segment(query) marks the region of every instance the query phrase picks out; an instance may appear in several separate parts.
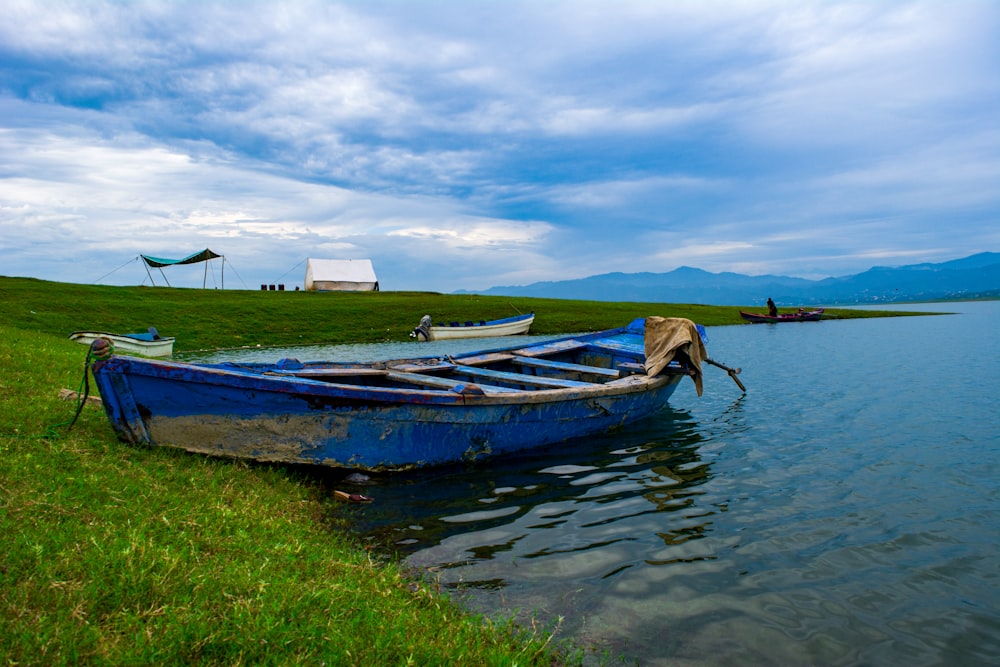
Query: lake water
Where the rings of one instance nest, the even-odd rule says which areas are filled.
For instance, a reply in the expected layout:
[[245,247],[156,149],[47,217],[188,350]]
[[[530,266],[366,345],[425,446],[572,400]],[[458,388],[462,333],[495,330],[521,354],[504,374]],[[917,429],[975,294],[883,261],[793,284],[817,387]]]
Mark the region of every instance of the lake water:
[[330,485],[375,496],[373,505],[337,505],[372,547],[393,549],[473,609],[559,630],[556,635],[594,648],[587,662],[650,665],[1000,665],[1000,301],[907,306],[902,309],[959,311],[953,315],[708,328],[711,357],[742,369],[745,397],[724,372],[708,366],[703,397],[686,380],[671,399],[671,409],[624,432],[546,448],[544,452],[475,466],[378,477],[357,488],[341,480]]

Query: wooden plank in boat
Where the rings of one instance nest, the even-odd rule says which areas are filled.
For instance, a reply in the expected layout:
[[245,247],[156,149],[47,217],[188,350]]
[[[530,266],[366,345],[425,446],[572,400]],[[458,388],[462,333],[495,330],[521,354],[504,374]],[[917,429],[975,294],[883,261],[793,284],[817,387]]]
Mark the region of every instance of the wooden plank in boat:
[[555,341],[546,344],[542,344],[520,349],[514,351],[514,354],[526,357],[534,357],[543,356],[560,352],[569,351],[585,347],[587,343],[572,339]]
[[415,362],[392,364],[388,370],[395,370],[404,372],[413,373],[436,371],[446,371],[454,369],[454,364],[443,360],[436,363],[413,363]]
[[644,346],[626,341],[619,341],[612,339],[588,341],[587,346],[591,348],[603,351],[619,352],[623,352],[631,354],[644,354]]
[[507,352],[491,352],[465,357],[461,357],[453,360],[458,363],[469,366],[477,366],[511,360],[515,356]]
[[[444,389],[452,389],[471,384],[467,382],[429,374],[413,373],[395,370],[391,370],[387,372],[388,379],[406,383]],[[503,393],[518,392],[522,390],[505,387],[480,384],[475,384],[486,393]]]
[[633,362],[620,362],[618,365],[618,369],[622,372],[629,374],[644,374],[646,373],[644,364]]
[[314,379],[327,377],[331,378],[375,376],[384,376],[387,372],[381,369],[367,368],[305,368],[296,370],[281,370],[269,371],[264,374],[274,375],[293,376],[303,378]]
[[540,358],[516,356],[513,359],[514,363],[525,366],[543,369],[548,369],[572,373],[578,373],[596,375],[611,378],[618,378],[621,374],[617,369],[595,367],[582,364],[577,364],[565,362],[561,362]]
[[455,372],[464,374],[473,377],[533,386],[553,388],[569,388],[593,386],[593,383],[564,379],[522,374],[468,366],[457,366]]

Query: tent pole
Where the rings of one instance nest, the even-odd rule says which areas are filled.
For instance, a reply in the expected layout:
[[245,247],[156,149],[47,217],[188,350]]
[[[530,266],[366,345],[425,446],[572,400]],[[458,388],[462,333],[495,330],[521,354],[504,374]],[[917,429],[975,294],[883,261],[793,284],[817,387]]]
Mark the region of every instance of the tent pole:
[[168,287],[171,287],[169,281],[163,271],[161,266],[161,268],[159,268],[161,275],[163,278]]
[[207,277],[208,261],[207,261],[203,264],[205,264],[203,280],[203,289],[205,289],[207,284]]
[[148,265],[149,264],[144,261],[143,262],[146,269],[147,273],[151,281],[152,286],[156,286]]
[[225,290],[224,289],[224,276],[225,262],[225,258],[223,255],[222,259],[221,276],[221,289]]

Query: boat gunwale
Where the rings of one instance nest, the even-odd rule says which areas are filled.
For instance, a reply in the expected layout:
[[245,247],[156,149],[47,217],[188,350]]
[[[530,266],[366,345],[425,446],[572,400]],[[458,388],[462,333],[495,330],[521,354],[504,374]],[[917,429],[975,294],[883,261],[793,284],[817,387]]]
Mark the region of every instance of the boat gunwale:
[[324,399],[362,400],[370,403],[401,404],[412,403],[461,406],[476,405],[559,402],[630,394],[656,389],[689,374],[686,370],[677,368],[653,377],[635,374],[604,383],[587,383],[587,386],[502,392],[488,392],[489,386],[482,383],[468,382],[466,386],[483,388],[483,393],[461,393],[451,389],[385,387],[324,381],[287,375],[272,375],[246,370],[198,366],[178,362],[139,358],[126,355],[111,355],[110,359],[94,362],[96,370],[110,365],[109,372],[140,375],[202,385],[228,386],[241,390],[250,389]]
[[[621,395],[652,390],[691,374],[691,370],[672,365],[655,377],[634,373],[602,383],[588,383],[576,387],[528,389],[512,392],[493,389],[488,382],[469,381],[464,392],[451,388],[384,387],[299,377],[293,371],[302,370],[335,369],[342,372],[354,369],[361,375],[378,369],[389,370],[402,365],[412,368],[441,369],[482,358],[486,355],[534,353],[538,356],[592,345],[619,336],[639,335],[628,326],[602,331],[565,336],[528,345],[518,344],[488,350],[472,351],[453,357],[427,356],[367,362],[342,362],[283,360],[268,362],[202,364],[114,355],[107,360],[95,362],[96,369],[114,360],[127,366],[120,371],[196,383],[247,389],[257,389],[322,398],[339,398],[389,404],[479,405],[558,402],[594,397]],[[640,361],[645,355],[634,348],[608,346],[595,347],[597,351],[610,357],[617,354]],[[286,362],[293,362],[297,367],[282,368]]]

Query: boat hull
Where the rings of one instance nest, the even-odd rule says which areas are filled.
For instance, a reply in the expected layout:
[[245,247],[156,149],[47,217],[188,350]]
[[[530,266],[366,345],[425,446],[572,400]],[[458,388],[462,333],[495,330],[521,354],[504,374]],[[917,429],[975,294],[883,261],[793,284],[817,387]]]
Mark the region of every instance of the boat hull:
[[[534,314],[515,317],[500,320],[489,321],[482,323],[475,323],[457,324],[453,326],[445,326],[437,325],[429,327],[426,334],[426,340],[434,341],[475,338],[495,337],[524,334],[528,332],[534,320]],[[418,336],[418,340],[422,340],[425,336]]]
[[68,337],[78,343],[90,345],[97,339],[102,338],[111,341],[116,351],[142,355],[148,357],[166,357],[172,355],[175,337],[154,338],[150,335],[148,339],[136,337],[149,335],[140,334],[132,335],[83,331],[72,334]]
[[625,328],[443,358],[432,357],[364,363],[280,361],[276,363],[192,364],[117,355],[96,355],[91,367],[107,415],[121,440],[131,443],[171,446],[205,454],[268,461],[317,464],[376,471],[395,470],[473,461],[483,457],[507,454],[606,431],[647,417],[663,408],[683,377],[700,378],[700,369],[678,358],[647,376],[641,319]]
[[472,461],[482,457],[511,453],[611,429],[661,410],[682,377],[634,378],[633,383],[598,391],[563,389],[534,392],[530,403],[515,396],[464,395],[454,392],[373,389],[303,380],[295,383],[223,372],[212,378],[192,377],[185,367],[138,368],[137,359],[112,357],[95,372],[107,414],[122,441],[172,446],[203,454],[268,461],[315,464],[371,470],[394,470]]

